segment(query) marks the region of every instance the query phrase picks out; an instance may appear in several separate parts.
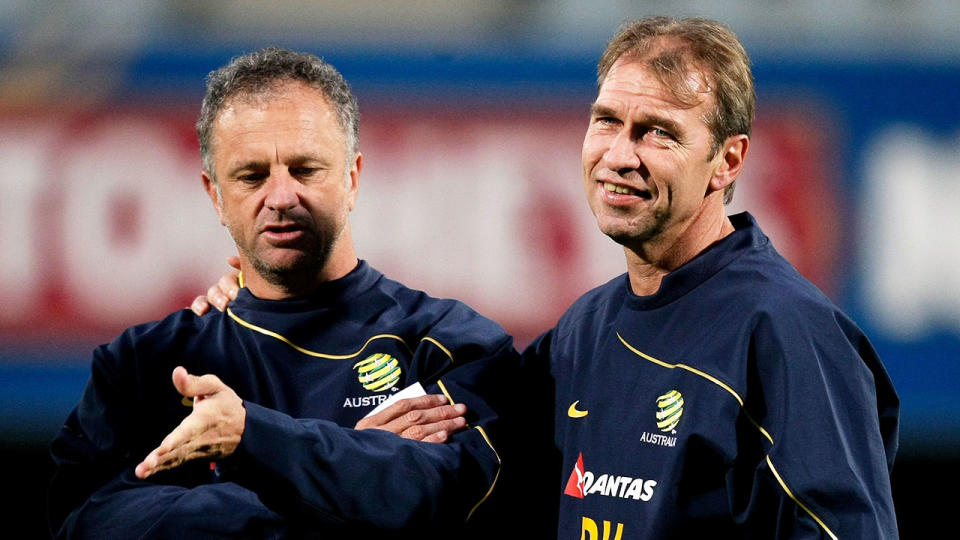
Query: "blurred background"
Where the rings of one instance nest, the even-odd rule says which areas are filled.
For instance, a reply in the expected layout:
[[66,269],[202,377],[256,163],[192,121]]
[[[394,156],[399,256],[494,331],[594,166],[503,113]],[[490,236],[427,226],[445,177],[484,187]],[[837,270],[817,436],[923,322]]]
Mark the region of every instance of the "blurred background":
[[233,246],[201,188],[194,124],[207,73],[237,54],[273,43],[318,54],[342,70],[360,101],[364,167],[354,229],[360,255],[390,276],[439,296],[458,297],[505,325],[521,347],[550,326],[575,297],[624,271],[622,251],[597,231],[581,194],[579,150],[595,88],[595,64],[607,40],[623,20],[653,14],[706,16],[727,23],[739,34],[754,62],[759,109],[749,157],[730,212],[750,209],[784,255],[858,321],[879,351],[902,398],[902,437],[894,485],[902,536],[909,538],[945,526],[949,500],[938,497],[960,477],[960,89],[960,4],[949,0],[633,1],[438,0],[353,2],[222,0],[149,2],[0,0],[0,440],[4,477],[17,496],[3,507],[5,525],[27,537],[45,537],[43,498],[51,468],[46,446],[78,398],[87,377],[90,350],[127,327],[181,308],[222,274]]

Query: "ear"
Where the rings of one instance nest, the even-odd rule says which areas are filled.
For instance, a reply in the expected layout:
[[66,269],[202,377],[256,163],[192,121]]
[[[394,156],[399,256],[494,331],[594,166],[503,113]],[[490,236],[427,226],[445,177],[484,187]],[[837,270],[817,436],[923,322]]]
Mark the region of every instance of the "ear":
[[749,144],[749,137],[744,134],[728,137],[719,151],[717,166],[710,182],[710,188],[714,191],[721,191],[734,182],[741,172]]
[[363,165],[363,156],[359,151],[354,160],[350,165],[350,182],[348,196],[348,207],[351,212],[355,206],[359,183],[359,178]]
[[224,222],[220,198],[218,194],[216,183],[214,181],[206,171],[202,171],[202,179],[204,188],[211,200],[220,220],[221,225],[226,225]]

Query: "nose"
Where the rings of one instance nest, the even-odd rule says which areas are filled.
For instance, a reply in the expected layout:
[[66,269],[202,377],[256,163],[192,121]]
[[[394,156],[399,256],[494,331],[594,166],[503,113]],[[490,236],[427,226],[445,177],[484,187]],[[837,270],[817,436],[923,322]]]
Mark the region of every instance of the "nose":
[[298,205],[299,203],[299,195],[298,191],[300,183],[285,170],[282,170],[276,173],[271,174],[266,183],[266,194],[264,202],[265,206],[270,209],[279,212],[284,212]]
[[608,149],[604,154],[604,160],[608,169],[615,171],[627,169],[638,169],[641,164],[637,143],[633,139],[629,129],[621,129],[611,141]]

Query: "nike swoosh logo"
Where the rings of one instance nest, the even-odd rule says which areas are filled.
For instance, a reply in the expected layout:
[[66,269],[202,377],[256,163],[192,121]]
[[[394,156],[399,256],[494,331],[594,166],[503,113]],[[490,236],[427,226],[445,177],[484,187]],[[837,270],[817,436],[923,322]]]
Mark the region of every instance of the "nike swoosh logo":
[[567,412],[569,417],[574,418],[581,418],[587,416],[589,411],[584,410],[582,411],[577,409],[577,405],[579,404],[579,399],[570,405]]

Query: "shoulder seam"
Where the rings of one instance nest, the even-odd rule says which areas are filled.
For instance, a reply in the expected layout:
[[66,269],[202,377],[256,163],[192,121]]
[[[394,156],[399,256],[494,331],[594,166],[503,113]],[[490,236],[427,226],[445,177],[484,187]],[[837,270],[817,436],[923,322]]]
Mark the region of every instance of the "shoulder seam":
[[355,352],[347,354],[341,354],[337,355],[317,352],[307,349],[296,344],[281,334],[246,321],[234,313],[232,309],[228,307],[227,312],[228,316],[241,326],[253,331],[276,339],[286,344],[301,353],[309,356],[328,359],[341,360],[353,358],[361,354],[370,343],[378,339],[392,339],[400,342],[412,356],[412,352],[409,346],[401,337],[393,334],[378,334],[371,337]]

